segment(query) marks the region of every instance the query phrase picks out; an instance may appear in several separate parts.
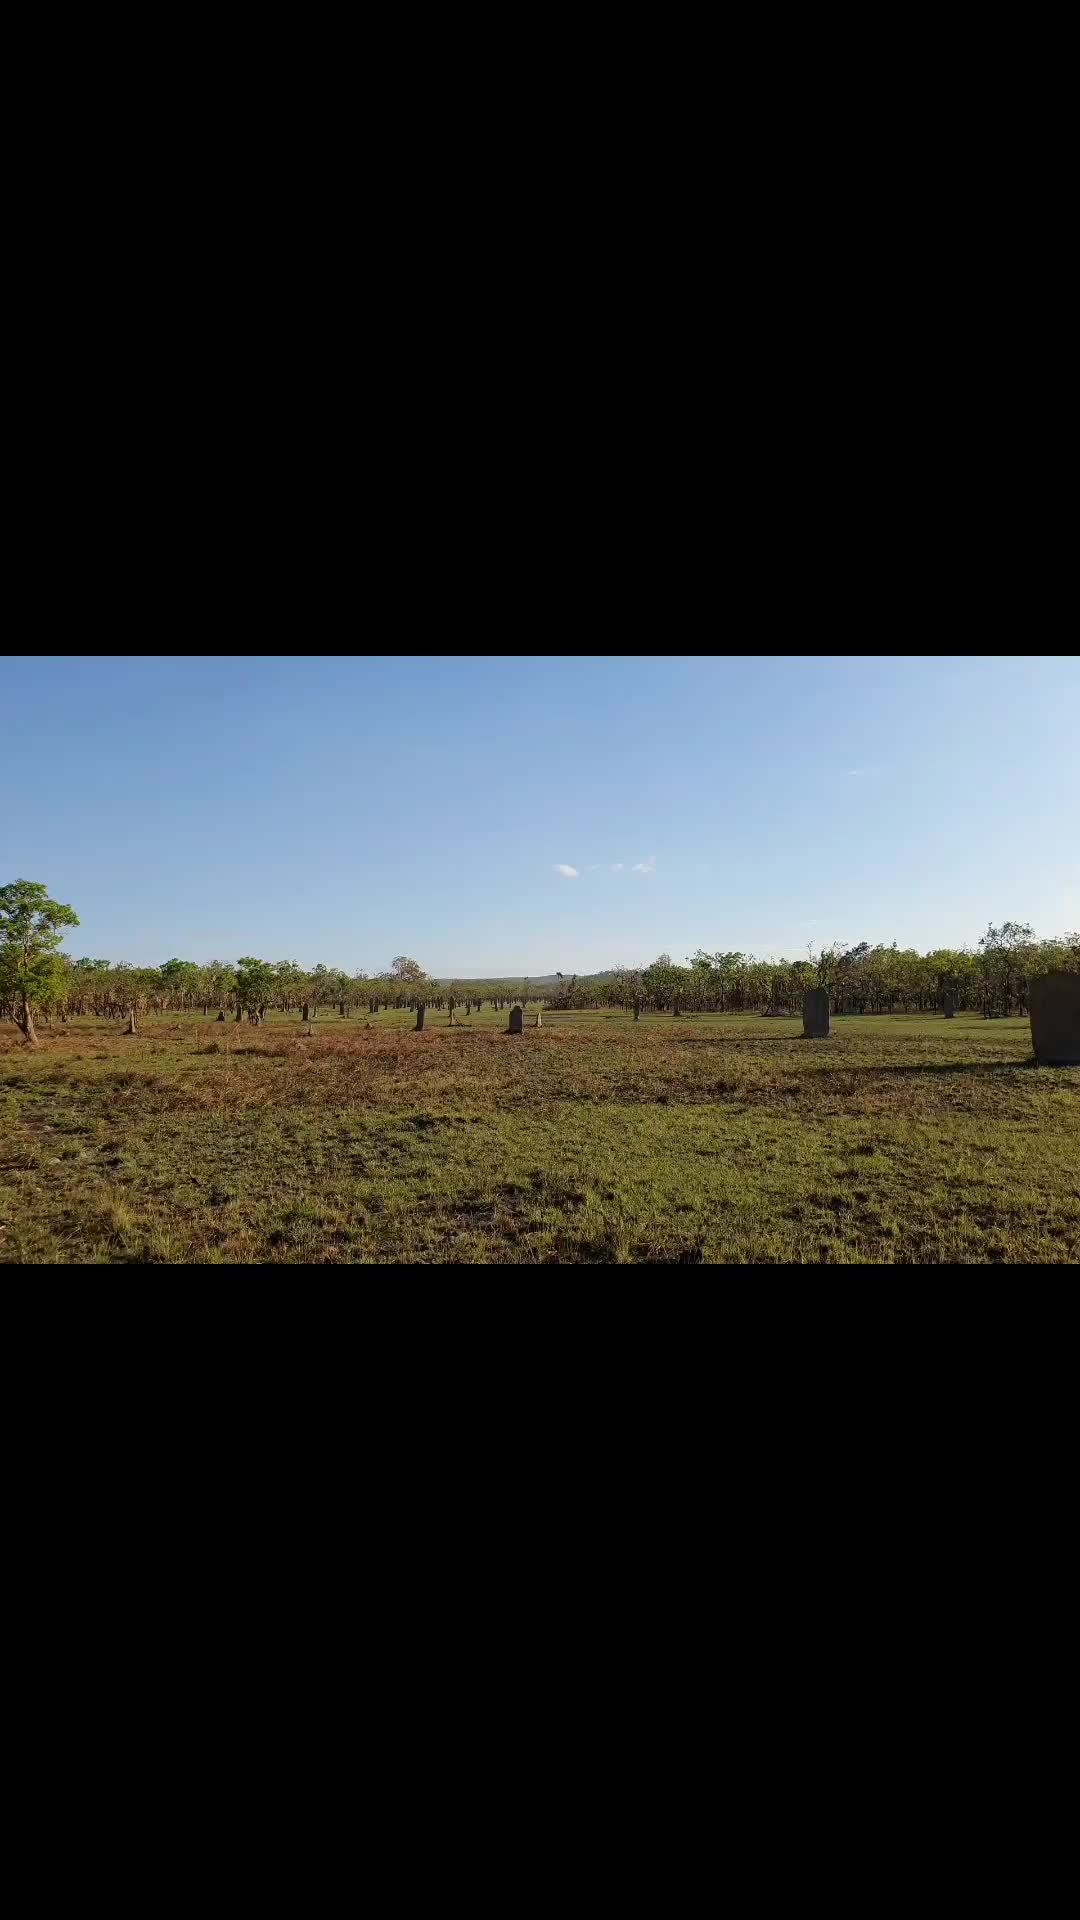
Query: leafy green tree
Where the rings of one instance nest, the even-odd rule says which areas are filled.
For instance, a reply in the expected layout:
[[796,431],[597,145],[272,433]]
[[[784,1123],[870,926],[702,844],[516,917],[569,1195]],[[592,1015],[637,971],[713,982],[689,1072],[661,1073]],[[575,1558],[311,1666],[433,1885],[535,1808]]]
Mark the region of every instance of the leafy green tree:
[[333,983],[331,971],[324,963],[318,963],[310,972],[309,979],[311,1003],[316,1014],[320,1005],[327,1005],[333,997]]
[[108,960],[83,957],[71,962],[68,998],[69,1011],[82,1015],[89,1009],[100,1012],[106,993],[106,983],[111,969]]
[[241,1020],[245,1011],[256,1024],[260,1022],[276,986],[276,972],[272,965],[251,956],[245,956],[238,960],[233,980],[233,987],[237,1003],[237,1020]]
[[425,971],[417,961],[409,956],[399,955],[392,959],[390,973],[390,997],[396,1006],[415,1006],[422,996],[426,1004],[435,997],[435,983],[429,979]]
[[1080,931],[1075,930],[1059,936],[1041,941],[1028,952],[1028,976],[1032,976],[1058,970],[1080,972]]
[[193,997],[194,1002],[202,1006],[204,1016],[208,1014],[211,1005],[216,1005],[220,1011],[224,1009],[226,998],[232,990],[233,968],[220,960],[212,960],[197,966]]
[[126,967],[122,971],[122,992],[128,1017],[128,1034],[137,1034],[137,1018],[154,1000],[160,1006],[159,996],[161,984],[160,970]]
[[50,900],[45,885],[19,880],[0,888],[0,999],[30,1047],[38,1044],[33,1018],[33,1007],[50,1008],[63,985],[65,970],[59,954],[61,928],[80,924],[72,907]]
[[290,1010],[293,998],[298,996],[302,990],[305,977],[303,971],[295,961],[284,960],[276,963],[273,970],[275,975],[275,990],[280,1000],[281,1011],[286,1013]]
[[983,1012],[989,1017],[996,1013],[1007,1017],[1011,1004],[1020,1003],[1026,989],[1030,957],[1035,944],[1031,925],[1006,921],[999,927],[990,924],[985,935],[979,941],[983,979]]
[[194,962],[184,961],[175,958],[161,965],[160,972],[164,984],[170,996],[182,1010],[186,1004],[194,1001],[200,981],[200,971]]
[[650,1005],[654,1006],[658,1011],[671,1003],[674,985],[676,970],[672,965],[669,954],[663,953],[643,972],[643,984]]
[[630,1007],[639,1008],[644,994],[641,970],[619,965],[614,968],[611,982],[609,983],[612,1002],[625,1008]]

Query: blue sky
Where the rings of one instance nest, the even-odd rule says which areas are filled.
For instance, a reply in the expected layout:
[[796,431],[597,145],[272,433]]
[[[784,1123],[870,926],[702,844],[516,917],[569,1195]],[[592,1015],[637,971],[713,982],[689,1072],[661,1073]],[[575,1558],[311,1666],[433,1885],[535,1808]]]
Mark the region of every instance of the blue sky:
[[572,972],[720,948],[796,958],[837,938],[927,947],[976,941],[990,920],[1028,919],[1042,935],[1080,927],[1080,662],[1074,658],[474,658],[456,653],[424,658],[15,658],[4,666],[6,721],[0,758],[6,879],[39,879],[81,916],[67,951],[142,964],[254,955],[378,971],[404,951],[437,975]]

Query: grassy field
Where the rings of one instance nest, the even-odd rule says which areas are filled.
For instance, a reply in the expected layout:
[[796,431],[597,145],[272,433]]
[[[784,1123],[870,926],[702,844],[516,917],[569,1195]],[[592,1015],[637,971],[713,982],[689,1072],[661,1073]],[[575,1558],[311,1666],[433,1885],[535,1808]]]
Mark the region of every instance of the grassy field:
[[307,1038],[298,1018],[273,1015],[261,1029],[173,1015],[146,1021],[138,1037],[91,1018],[43,1033],[39,1052],[26,1051],[12,1026],[0,1038],[0,1262],[639,1262],[1080,1262],[1080,1071],[1034,1067],[1027,1021],[888,1017],[835,1019],[830,1041],[803,1041],[800,1021],[737,1016],[683,1018],[545,1014],[542,1030],[506,1036],[507,1015],[487,1009],[452,1028],[432,1012],[419,1036],[410,1014],[320,1018]]

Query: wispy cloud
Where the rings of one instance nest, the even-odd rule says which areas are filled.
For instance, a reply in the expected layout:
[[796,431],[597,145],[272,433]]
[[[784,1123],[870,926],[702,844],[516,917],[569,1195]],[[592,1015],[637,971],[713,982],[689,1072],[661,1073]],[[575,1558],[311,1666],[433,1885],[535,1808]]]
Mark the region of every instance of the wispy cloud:
[[[651,853],[646,860],[639,861],[630,866],[625,861],[608,862],[605,869],[614,874],[620,874],[628,871],[644,874],[654,873],[656,869],[656,855]],[[579,878],[583,872],[588,873],[602,870],[606,863],[595,862],[589,863],[583,871],[562,862],[553,867],[553,871],[567,878]]]

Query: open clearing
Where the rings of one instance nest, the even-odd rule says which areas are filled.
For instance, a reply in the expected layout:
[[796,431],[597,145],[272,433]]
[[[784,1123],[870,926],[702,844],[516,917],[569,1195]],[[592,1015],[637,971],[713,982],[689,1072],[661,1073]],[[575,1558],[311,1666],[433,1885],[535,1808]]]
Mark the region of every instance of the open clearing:
[[888,1016],[835,1018],[829,1041],[803,1040],[800,1021],[752,1016],[632,1017],[622,1013],[543,1014],[543,1028],[508,1037],[506,1015],[487,1008],[454,1026],[429,1011],[423,1035],[406,1012],[348,1019],[324,1012],[307,1038],[296,1016],[271,1015],[261,1028],[175,1014],[145,1021],[137,1037],[93,1018],[43,1031],[40,1051],[26,1050],[12,1026],[0,1039],[0,1262],[717,1262],[1080,1262],[1080,1070],[1035,1067],[1028,1020]]

